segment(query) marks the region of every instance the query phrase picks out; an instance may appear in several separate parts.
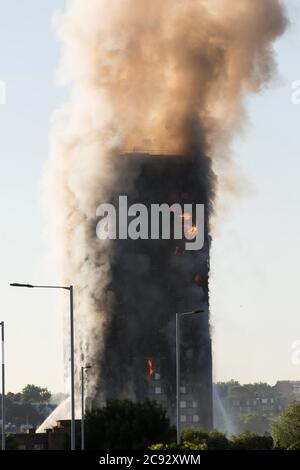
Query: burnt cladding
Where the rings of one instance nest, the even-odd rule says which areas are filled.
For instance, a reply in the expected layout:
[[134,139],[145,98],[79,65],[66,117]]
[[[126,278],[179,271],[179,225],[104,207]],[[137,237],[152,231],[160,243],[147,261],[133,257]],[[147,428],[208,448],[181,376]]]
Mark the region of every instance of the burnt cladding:
[[[208,287],[210,238],[208,229],[210,206],[210,190],[207,186],[207,167],[205,167],[202,178],[203,165],[208,165],[208,160],[173,156],[134,154],[120,156],[116,163],[120,177],[111,202],[117,205],[119,195],[128,195],[128,206],[134,203],[144,203],[150,215],[150,204],[197,203],[205,204],[205,245],[200,251],[185,251],[185,240],[140,240],[115,240],[113,246],[112,279],[109,289],[114,300],[109,322],[106,326],[104,352],[101,361],[102,373],[99,382],[99,390],[104,399],[125,399],[142,400],[148,397],[155,398],[165,406],[173,423],[175,419],[176,390],[175,361],[175,314],[202,307],[204,313],[196,316],[186,317],[181,322],[181,346],[182,424],[190,425],[194,421],[203,427],[210,428],[212,420],[212,373],[211,344],[209,328],[209,296]],[[128,174],[132,183],[128,187]]]

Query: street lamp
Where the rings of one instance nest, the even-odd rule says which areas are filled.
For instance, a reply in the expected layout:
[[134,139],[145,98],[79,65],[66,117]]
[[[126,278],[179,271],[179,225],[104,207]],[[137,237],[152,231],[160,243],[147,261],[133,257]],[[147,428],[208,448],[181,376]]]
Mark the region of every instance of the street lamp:
[[71,356],[70,354],[71,377],[71,450],[75,450],[76,446],[75,441],[75,382],[74,378],[75,374],[74,369],[74,313],[73,290],[73,285],[67,286],[39,285],[13,283],[9,285],[13,287],[36,288],[61,289],[69,291],[70,305],[70,348]]
[[198,309],[188,312],[180,313],[176,313],[176,412],[177,444],[180,445],[180,317],[184,316],[197,314],[204,313],[204,310]]
[[0,321],[1,328],[1,332],[2,352],[2,450],[5,450],[5,420],[6,422],[5,415],[5,374],[4,345],[4,321],[2,321],[1,323]]
[[84,372],[92,367],[88,365],[86,366],[82,366],[81,369],[81,450],[84,450],[85,446],[84,426],[85,414],[85,406],[84,399],[85,401],[84,394],[84,382],[85,384],[84,377]]

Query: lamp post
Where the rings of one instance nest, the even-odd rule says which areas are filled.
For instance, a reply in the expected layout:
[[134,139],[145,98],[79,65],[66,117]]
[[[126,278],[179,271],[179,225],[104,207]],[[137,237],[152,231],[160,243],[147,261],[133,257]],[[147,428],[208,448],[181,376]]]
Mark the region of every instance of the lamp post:
[[70,356],[71,378],[71,450],[75,450],[76,446],[75,439],[75,383],[74,376],[75,378],[74,363],[74,313],[73,290],[73,285],[67,286],[39,285],[13,283],[9,286],[16,287],[32,288],[55,289],[69,290],[70,308]]
[[85,446],[85,437],[84,433],[85,431],[84,427],[85,413],[85,405],[84,400],[85,402],[84,391],[85,386],[84,373],[85,371],[91,368],[91,366],[87,365],[89,366],[82,366],[81,369],[81,450],[84,450]]
[[200,309],[198,309],[188,312],[180,313],[176,313],[176,417],[177,439],[177,445],[180,445],[180,318],[183,316],[192,315],[202,313],[204,313],[204,311]]
[[6,422],[5,415],[5,365],[4,344],[4,321],[2,321],[1,323],[0,321],[1,328],[1,332],[2,352],[2,408],[2,450],[5,450],[5,420]]

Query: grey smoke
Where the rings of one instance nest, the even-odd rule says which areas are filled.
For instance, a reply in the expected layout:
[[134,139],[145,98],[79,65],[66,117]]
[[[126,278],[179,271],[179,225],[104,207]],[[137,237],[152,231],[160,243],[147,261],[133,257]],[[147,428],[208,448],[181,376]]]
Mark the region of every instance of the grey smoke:
[[[76,316],[77,362],[98,363],[105,347],[104,331],[113,311],[114,294],[109,287],[112,280],[111,265],[115,249],[110,241],[99,243],[95,231],[95,216],[97,205],[112,200],[117,187],[120,195],[133,191],[138,173],[131,167],[128,171],[115,163],[121,153],[131,151],[199,156],[199,186],[205,191],[211,211],[219,184],[223,185],[231,169],[229,145],[233,135],[243,127],[245,116],[243,101],[246,94],[259,92],[270,79],[275,69],[272,43],[284,32],[287,22],[280,0],[177,0],[75,0],[67,2],[65,11],[56,16],[57,31],[63,46],[58,81],[71,90],[71,99],[54,116],[51,137],[51,159],[47,174],[47,190],[52,212],[52,226],[61,281],[67,284],[72,283],[76,289]],[[99,385],[100,368],[90,383],[90,394]],[[218,182],[212,168],[217,170],[219,164],[223,167]],[[140,263],[140,269],[146,269],[147,258]]]

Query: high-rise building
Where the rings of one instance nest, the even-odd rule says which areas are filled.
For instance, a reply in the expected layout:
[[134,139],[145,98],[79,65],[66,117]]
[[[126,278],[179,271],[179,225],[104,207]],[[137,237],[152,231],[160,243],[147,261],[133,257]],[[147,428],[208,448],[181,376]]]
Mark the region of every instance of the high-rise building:
[[[170,239],[116,239],[112,245],[111,281],[107,295],[111,295],[111,310],[105,330],[98,389],[101,399],[123,399],[142,400],[147,397],[155,399],[165,407],[174,424],[176,415],[175,325],[176,312],[183,312],[198,308],[204,309],[204,313],[181,318],[181,382],[180,419],[182,427],[195,426],[210,428],[212,424],[212,370],[211,343],[209,327],[209,291],[208,287],[209,265],[209,203],[210,197],[206,179],[202,177],[201,166],[205,160],[201,158],[201,165],[197,160],[180,156],[135,154],[122,155],[118,160],[119,182],[110,201],[117,207],[119,195],[128,196],[128,206],[142,202],[151,211],[150,204],[205,204],[205,225],[194,229],[204,231],[204,247],[198,251],[186,251],[185,240],[175,240],[172,231]],[[149,228],[151,223],[149,215]]]

